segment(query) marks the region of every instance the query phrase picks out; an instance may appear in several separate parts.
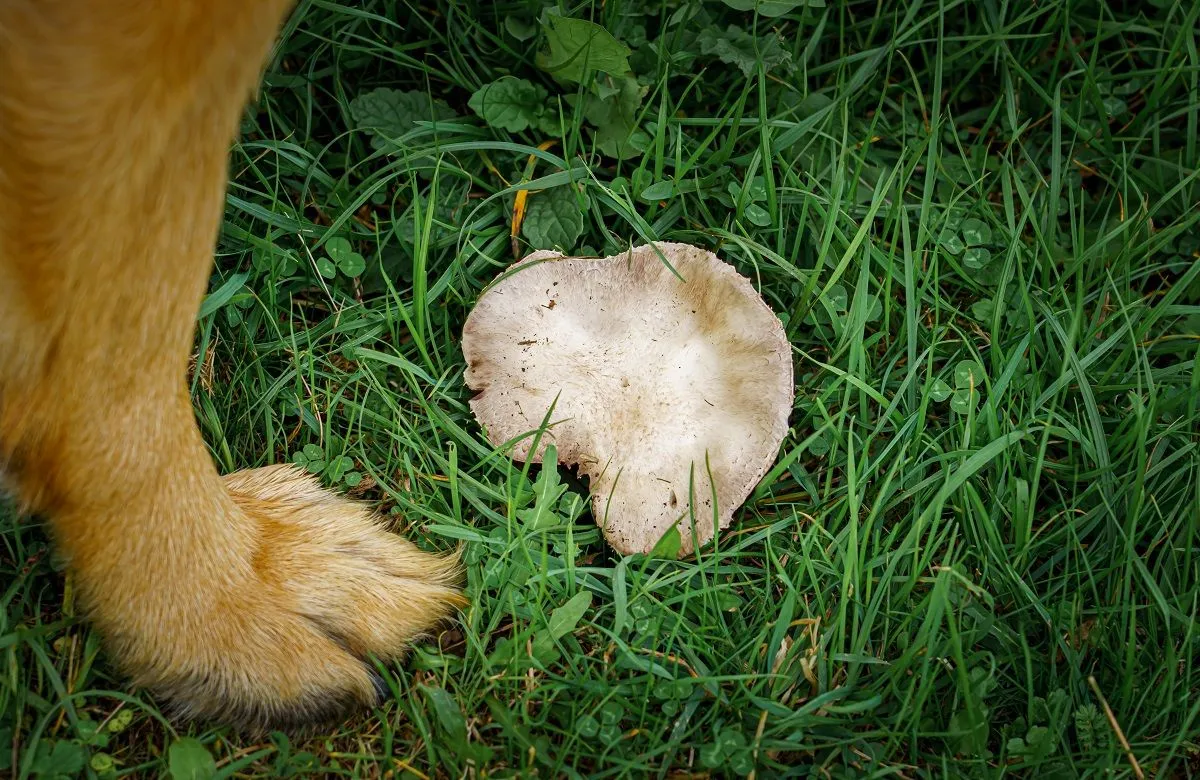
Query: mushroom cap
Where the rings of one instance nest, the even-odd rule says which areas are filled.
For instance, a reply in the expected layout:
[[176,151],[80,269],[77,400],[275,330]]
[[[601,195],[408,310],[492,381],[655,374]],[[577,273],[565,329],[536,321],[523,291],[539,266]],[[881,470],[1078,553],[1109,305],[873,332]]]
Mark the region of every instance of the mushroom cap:
[[[540,463],[546,445],[555,444],[560,462],[576,464],[589,479],[594,517],[611,545],[624,554],[649,552],[672,526],[679,527],[681,556],[708,542],[730,519],[774,461],[786,432],[794,395],[791,350],[780,321],[745,278],[711,252],[684,244],[656,243],[603,259],[566,258],[554,252],[536,252],[510,267],[483,293],[464,325],[465,384],[477,393],[469,404],[494,447],[515,440],[511,457]],[[534,433],[554,406],[536,452],[530,453]],[[679,278],[664,264],[659,252],[679,274]]]

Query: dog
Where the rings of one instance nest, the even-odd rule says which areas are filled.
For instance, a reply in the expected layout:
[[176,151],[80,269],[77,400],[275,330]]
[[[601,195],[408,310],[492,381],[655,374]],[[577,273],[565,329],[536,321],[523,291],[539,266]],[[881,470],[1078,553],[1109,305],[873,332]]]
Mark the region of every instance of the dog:
[[196,425],[186,383],[196,318],[209,278],[227,182],[227,154],[292,0],[0,0],[0,468],[23,510],[44,516],[113,662],[132,682],[153,692],[174,715],[261,729],[319,723],[378,700],[384,690],[371,659],[393,659],[463,604],[455,556],[433,556],[391,532],[364,506],[332,494],[291,466],[271,466],[219,476]]

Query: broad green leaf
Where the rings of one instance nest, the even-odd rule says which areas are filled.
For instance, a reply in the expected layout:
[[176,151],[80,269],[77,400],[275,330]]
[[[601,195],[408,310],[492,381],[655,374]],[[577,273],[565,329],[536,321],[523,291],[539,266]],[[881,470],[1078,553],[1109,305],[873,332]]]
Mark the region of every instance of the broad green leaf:
[[302,450],[304,456],[306,460],[324,459],[324,452],[319,445],[309,443],[305,445]]
[[524,651],[523,645],[527,638],[528,634],[519,637],[519,644],[514,637],[502,637],[497,641],[488,657],[488,662],[493,665],[506,665],[522,655]]
[[337,272],[337,268],[333,261],[326,257],[320,257],[315,259],[315,264],[320,275],[325,278],[330,279],[334,278]]
[[682,541],[681,535],[676,525],[672,525],[655,544],[648,556],[652,558],[673,560],[677,559]]
[[602,154],[619,159],[627,159],[639,153],[637,145],[632,142],[632,137],[637,129],[637,115],[646,89],[633,78],[623,78],[614,84],[614,89],[608,91],[604,97],[588,94],[584,101],[583,112],[586,120],[597,128],[596,140]]
[[987,747],[988,726],[984,709],[976,704],[968,704],[968,709],[956,712],[950,719],[948,731],[955,736],[950,740],[956,752],[972,755],[977,754]]
[[378,88],[359,95],[350,102],[349,109],[357,128],[375,136],[375,148],[381,148],[387,139],[397,138],[412,130],[419,121],[441,121],[455,118],[456,114],[444,101],[432,98],[424,92],[412,91],[402,91],[390,88]]
[[167,751],[168,769],[173,780],[207,780],[216,774],[216,765],[212,756],[206,747],[196,739],[191,737],[183,737],[172,743]]
[[444,689],[440,687],[428,687],[422,686],[424,692],[433,709],[437,719],[451,746],[459,750],[465,749],[467,742],[467,734],[465,717],[455,699]]
[[539,631],[533,637],[530,647],[531,655],[535,660],[544,665],[553,664],[561,658],[561,654],[552,636],[546,631]]
[[995,312],[995,301],[989,297],[975,302],[970,306],[972,315],[978,320],[982,322],[990,322]]
[[1046,742],[1049,734],[1049,729],[1044,726],[1033,726],[1028,731],[1025,738],[1026,743],[1031,746],[1035,746],[1040,745]]
[[83,746],[70,740],[60,739],[53,741],[43,740],[38,743],[34,761],[31,768],[34,774],[43,777],[73,776],[83,769],[87,761],[87,751]]
[[522,228],[522,232],[535,249],[560,249],[568,252],[573,249],[584,228],[584,214],[575,192],[568,185],[531,194]]
[[578,593],[561,606],[553,610],[548,620],[548,634],[554,639],[559,639],[574,631],[576,627],[591,606],[592,596],[591,592],[586,590]]
[[527,80],[511,76],[505,76],[482,87],[472,95],[468,102],[469,107],[492,127],[510,132],[520,132],[532,127],[550,132],[557,128],[557,123],[547,116],[548,93],[544,88]]
[[1066,714],[1071,702],[1071,696],[1063,689],[1057,688],[1050,692],[1047,698],[1047,719],[1052,723],[1058,723]]
[[582,84],[588,72],[600,72],[620,77],[630,72],[628,57],[632,51],[601,26],[589,21],[564,17],[551,13],[546,16],[544,27],[548,50],[537,55],[537,65],[560,80]]
[[505,28],[509,34],[518,40],[525,41],[533,38],[536,34],[537,30],[535,25],[522,21],[516,17],[511,15],[505,17]]
[[99,724],[92,720],[87,718],[81,718],[76,725],[76,732],[80,740],[85,744],[94,747],[98,747],[102,748],[107,746],[109,739],[109,733],[100,731]]
[[730,25],[723,31],[716,27],[708,27],[700,33],[698,40],[702,53],[711,56],[715,56],[723,62],[737,66],[747,78],[757,73],[760,64],[764,73],[789,64],[791,59],[791,53],[784,48],[781,40],[777,34],[771,33],[757,37],[734,25]]
[[[612,76],[603,76],[592,84],[592,93],[597,97],[604,100],[617,95],[622,91],[621,83],[624,79],[613,80]],[[624,78],[630,78],[633,76],[628,76]]]
[[825,0],[723,0],[724,4],[739,11],[754,11],[764,16],[775,17],[788,13],[798,7],[805,6],[815,8],[825,8]]

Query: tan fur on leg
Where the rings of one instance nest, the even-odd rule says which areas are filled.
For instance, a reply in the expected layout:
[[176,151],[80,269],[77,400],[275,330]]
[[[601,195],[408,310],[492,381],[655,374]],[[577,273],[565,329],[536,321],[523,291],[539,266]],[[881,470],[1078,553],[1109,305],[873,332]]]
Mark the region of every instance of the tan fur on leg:
[[283,466],[219,477],[200,438],[184,381],[196,314],[207,280],[223,203],[227,148],[277,28],[291,3],[279,0],[0,0],[0,462],[28,507],[46,514],[79,582],[80,590],[116,661],[137,681],[168,697],[180,713],[260,726],[290,725],[320,719],[377,696],[367,655],[391,658],[459,606],[455,561],[423,553],[389,532],[363,507],[325,492],[311,479]]

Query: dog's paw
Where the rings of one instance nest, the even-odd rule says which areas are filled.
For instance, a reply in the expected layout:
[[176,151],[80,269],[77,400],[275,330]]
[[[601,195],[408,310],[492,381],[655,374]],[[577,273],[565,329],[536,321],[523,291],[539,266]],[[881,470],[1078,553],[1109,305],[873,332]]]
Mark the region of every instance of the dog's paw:
[[100,589],[98,622],[110,640],[114,656],[135,681],[169,703],[169,710],[183,718],[211,719],[251,729],[284,728],[321,723],[377,700],[384,689],[369,658],[399,659],[414,639],[427,634],[466,602],[456,587],[459,571],[457,558],[430,555],[382,526],[380,519],[361,505],[323,490],[315,480],[290,466],[278,466],[235,473],[224,480],[237,515],[232,520],[245,541],[232,554],[213,549],[183,549],[187,545],[205,545],[204,539],[169,538],[182,549],[163,551],[165,558],[191,557],[204,565],[178,567],[189,574],[176,583],[149,582],[124,604],[113,605],[113,590]]

